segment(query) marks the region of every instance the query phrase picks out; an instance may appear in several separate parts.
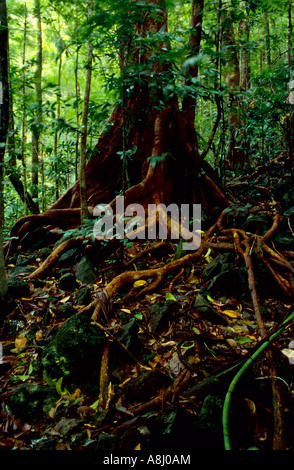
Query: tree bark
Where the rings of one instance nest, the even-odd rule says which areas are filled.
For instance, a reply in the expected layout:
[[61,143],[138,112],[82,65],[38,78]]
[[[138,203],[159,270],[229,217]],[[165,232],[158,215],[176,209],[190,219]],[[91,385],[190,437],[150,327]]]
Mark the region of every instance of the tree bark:
[[[80,180],[80,196],[81,218],[81,224],[88,216],[87,192],[86,173],[85,169],[86,167],[87,137],[87,129],[88,119],[89,103],[91,88],[92,71],[93,51],[93,43],[91,39],[89,40],[88,47],[87,61],[86,70],[87,68],[83,108],[82,121],[81,151],[80,154],[80,172],[79,176]],[[93,15],[93,0],[88,0],[88,18],[91,19]]]
[[32,194],[33,198],[38,206],[38,193],[39,171],[39,162],[40,140],[42,121],[42,68],[43,56],[42,33],[42,26],[41,11],[40,0],[35,0],[35,14],[37,19],[38,29],[37,37],[38,39],[38,49],[36,70],[35,77],[36,101],[36,111],[35,120],[32,131],[32,174],[31,178],[32,186]]
[[[62,62],[63,50],[59,50],[58,70],[57,91],[56,97],[57,103],[57,107],[56,118],[58,123],[60,118],[61,108],[61,80],[62,66]],[[54,136],[54,155],[55,177],[55,195],[57,201],[60,195],[59,190],[59,185],[58,150],[58,131],[56,128]],[[60,15],[58,10],[58,22],[59,38],[61,39]]]
[[240,0],[240,10],[244,11],[244,18],[240,21],[239,28],[239,32],[241,41],[242,41],[240,53],[240,61],[241,65],[240,69],[240,86],[242,90],[247,90],[250,86],[250,59],[249,40],[250,36],[249,23],[249,15],[246,6],[246,2]]
[[241,147],[242,142],[242,132],[243,124],[239,114],[240,76],[240,68],[236,44],[235,38],[234,25],[231,11],[227,1],[223,8],[222,31],[223,46],[226,48],[225,57],[225,78],[229,96],[228,99],[227,106],[229,133],[229,139],[227,151],[227,159],[232,168],[243,167],[245,160],[245,156],[244,151]]

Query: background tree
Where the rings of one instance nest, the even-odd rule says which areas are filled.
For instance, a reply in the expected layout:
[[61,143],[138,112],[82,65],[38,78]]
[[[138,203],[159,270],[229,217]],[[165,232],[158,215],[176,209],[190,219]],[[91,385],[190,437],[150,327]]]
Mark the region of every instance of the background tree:
[[6,0],[0,0],[0,42],[1,46],[0,55],[0,294],[2,298],[6,295],[8,289],[6,276],[3,243],[2,210],[3,180],[3,175],[4,159],[6,143],[9,126],[9,95],[8,72],[8,30],[7,19]]
[[38,49],[36,63],[35,81],[36,97],[35,122],[33,123],[32,130],[32,174],[31,178],[32,182],[32,195],[37,204],[38,198],[39,169],[40,140],[42,121],[42,82],[43,51],[42,26],[41,9],[40,0],[35,0],[35,13],[37,21],[38,33],[37,31]]
[[[87,192],[87,185],[85,172],[86,162],[87,142],[88,128],[88,120],[89,104],[91,88],[92,73],[93,51],[93,44],[91,38],[88,44],[88,48],[86,68],[86,82],[85,87],[83,108],[81,133],[82,132],[81,138],[80,165],[80,170],[79,174],[80,182],[80,191],[81,223],[88,217]],[[88,17],[90,21],[93,16],[93,0],[88,0]]]

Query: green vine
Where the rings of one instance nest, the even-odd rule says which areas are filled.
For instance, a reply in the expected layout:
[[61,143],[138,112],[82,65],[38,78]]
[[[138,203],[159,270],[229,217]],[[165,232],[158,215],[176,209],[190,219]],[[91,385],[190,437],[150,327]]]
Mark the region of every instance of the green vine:
[[238,382],[242,376],[247,370],[260,356],[267,348],[282,332],[294,319],[294,310],[281,324],[277,331],[272,334],[268,339],[263,342],[260,346],[242,366],[234,377],[230,384],[224,401],[222,417],[223,434],[224,444],[225,450],[232,450],[229,428],[229,419],[230,407],[233,393],[236,386]]

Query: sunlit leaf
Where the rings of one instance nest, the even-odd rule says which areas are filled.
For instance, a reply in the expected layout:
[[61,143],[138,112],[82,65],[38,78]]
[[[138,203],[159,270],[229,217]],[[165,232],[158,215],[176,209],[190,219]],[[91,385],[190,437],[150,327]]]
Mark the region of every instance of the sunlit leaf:
[[63,304],[67,302],[70,298],[70,296],[66,296],[66,297],[59,301],[62,305]]
[[22,348],[26,346],[27,342],[27,338],[23,336],[20,336],[15,339],[15,346],[18,350],[18,348]]
[[42,331],[40,330],[35,333],[35,338],[37,342],[38,342],[42,341],[43,337],[42,336]]
[[221,314],[223,314],[231,318],[238,318],[239,316],[237,312],[233,310],[225,310],[221,312],[223,313]]
[[99,405],[99,399],[97,400],[91,405],[90,404],[90,408],[95,409],[93,410],[97,410],[97,409]]
[[132,313],[131,310],[122,308],[120,310],[125,313],[130,314]]
[[169,292],[167,294],[166,292],[165,299],[166,301],[170,300],[172,301],[176,301],[177,303],[177,300],[173,294]]
[[294,350],[292,349],[288,349],[284,348],[286,349],[282,349],[282,353],[287,357],[288,357],[288,358],[293,360],[294,358]]
[[139,281],[135,281],[133,285],[133,287],[141,287],[147,284],[147,281],[143,280],[137,280]]

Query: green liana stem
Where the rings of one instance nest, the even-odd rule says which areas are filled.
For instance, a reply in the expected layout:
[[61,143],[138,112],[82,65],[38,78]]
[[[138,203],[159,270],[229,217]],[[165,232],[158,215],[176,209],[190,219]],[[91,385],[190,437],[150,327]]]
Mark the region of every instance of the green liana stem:
[[230,406],[234,390],[239,380],[245,372],[251,365],[265,350],[281,333],[289,324],[294,318],[294,310],[282,323],[279,329],[274,333],[265,341],[261,345],[243,365],[234,377],[230,384],[224,401],[222,417],[223,432],[224,444],[225,450],[232,450],[229,429],[229,418]]

